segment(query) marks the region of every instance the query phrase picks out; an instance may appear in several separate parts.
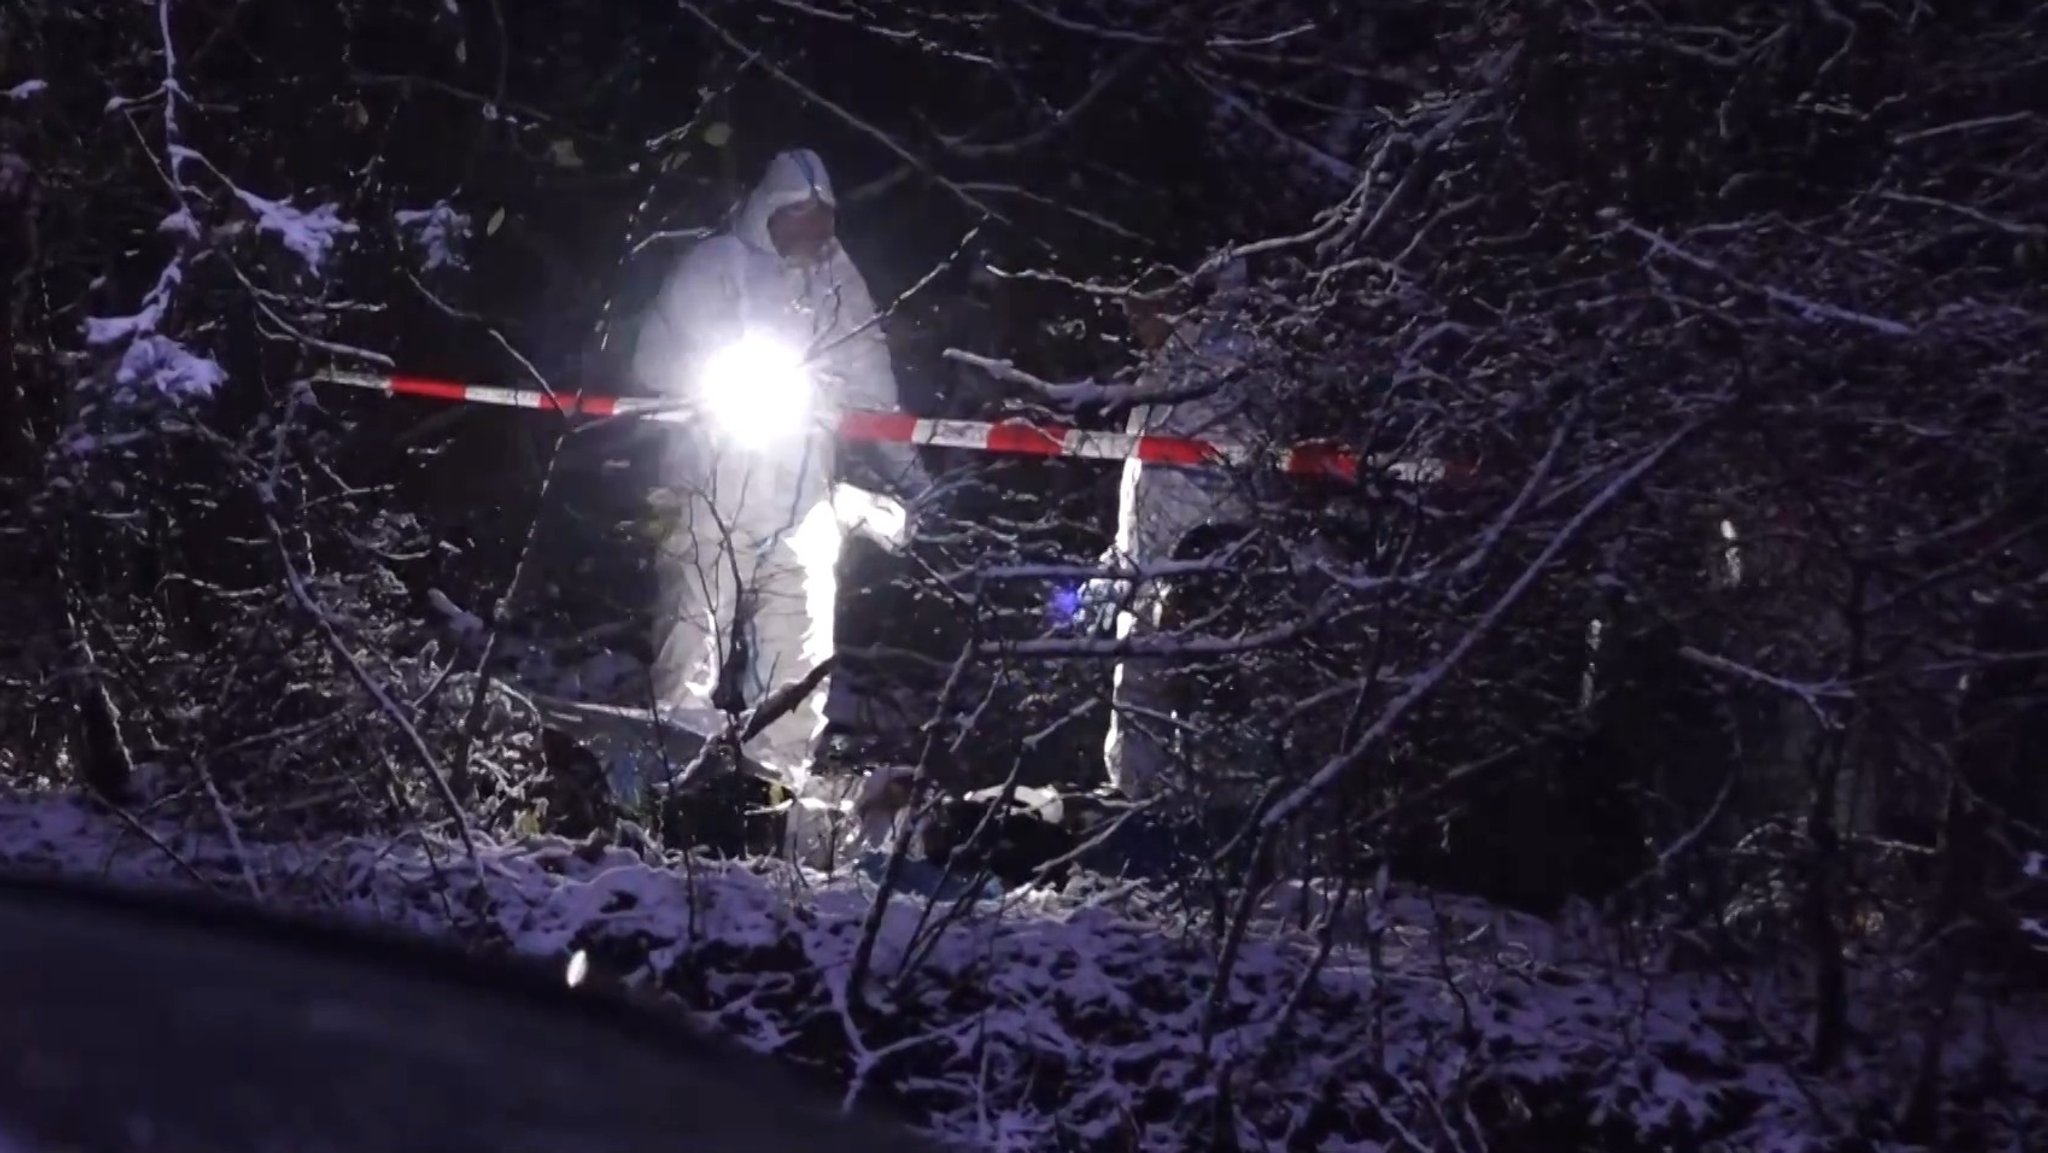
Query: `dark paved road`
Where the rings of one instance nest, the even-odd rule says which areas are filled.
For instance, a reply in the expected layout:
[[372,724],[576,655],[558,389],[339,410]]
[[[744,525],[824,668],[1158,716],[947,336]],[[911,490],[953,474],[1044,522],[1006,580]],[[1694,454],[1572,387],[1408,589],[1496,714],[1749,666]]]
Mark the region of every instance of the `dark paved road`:
[[0,1153],[71,1150],[201,1153],[541,1153],[783,1153],[929,1150],[889,1120],[838,1116],[836,1102],[798,1084],[765,1059],[690,1035],[637,1009],[536,973],[482,967],[439,949],[328,928],[280,924],[245,912],[0,878]]

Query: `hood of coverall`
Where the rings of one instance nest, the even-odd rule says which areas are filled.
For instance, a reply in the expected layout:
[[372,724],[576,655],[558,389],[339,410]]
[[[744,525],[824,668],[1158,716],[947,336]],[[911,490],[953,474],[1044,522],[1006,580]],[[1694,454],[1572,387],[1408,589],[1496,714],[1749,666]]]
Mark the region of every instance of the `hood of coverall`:
[[773,158],[763,176],[750,194],[733,226],[733,234],[749,247],[766,254],[777,255],[768,228],[769,218],[779,209],[814,198],[836,208],[836,200],[827,171],[817,153],[807,148],[781,152]]
[[1221,340],[1236,343],[1243,335],[1241,328],[1246,321],[1252,296],[1248,265],[1244,257],[1236,257],[1213,270],[1210,292],[1204,306],[1195,311],[1186,330],[1186,338],[1192,343],[1206,343]]
[[1250,327],[1253,292],[1247,263],[1239,257],[1213,270],[1205,300],[1181,313],[1165,345],[1152,354],[1140,382],[1174,389],[1195,388],[1195,395],[1185,395],[1169,403],[1145,405],[1131,411],[1127,431],[1186,436],[1247,435],[1254,430],[1246,411],[1262,391],[1251,365],[1258,343]]

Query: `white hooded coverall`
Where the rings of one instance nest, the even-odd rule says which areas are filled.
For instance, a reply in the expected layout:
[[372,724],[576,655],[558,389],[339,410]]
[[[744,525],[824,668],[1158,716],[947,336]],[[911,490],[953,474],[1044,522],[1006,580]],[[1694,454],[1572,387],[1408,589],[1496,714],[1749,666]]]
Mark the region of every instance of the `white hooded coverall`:
[[[774,339],[806,354],[813,399],[804,432],[753,450],[722,436],[709,417],[667,427],[661,482],[679,497],[679,521],[658,547],[656,566],[661,601],[655,624],[656,658],[652,676],[656,705],[698,731],[715,732],[724,724],[712,699],[742,618],[748,659],[739,671],[745,708],[779,685],[803,677],[831,652],[844,498],[874,498],[835,484],[835,415],[848,408],[895,410],[898,387],[868,286],[835,237],[814,263],[785,259],[772,244],[767,223],[775,210],[813,198],[834,204],[830,181],[816,153],[800,149],[777,155],[727,231],[691,249],[667,281],[636,342],[633,371],[645,387],[686,395],[706,357],[743,334]],[[774,722],[748,746],[749,755],[801,786],[815,736],[828,720],[851,721],[851,700],[830,680],[800,708]],[[909,446],[876,446],[913,500],[929,484]],[[751,612],[740,614],[743,597],[751,599]]]
[[[1159,632],[1165,587],[1161,578],[1145,576],[1148,569],[1170,560],[1189,534],[1203,525],[1249,522],[1254,508],[1243,488],[1245,479],[1220,470],[1195,470],[1144,464],[1134,459],[1124,463],[1120,487],[1116,539],[1109,561],[1133,577],[1115,622],[1118,640],[1152,636]],[[1180,324],[1135,386],[1138,392],[1209,390],[1184,399],[1134,406],[1127,421],[1127,433],[1235,440],[1250,434],[1244,383],[1231,375],[1245,360],[1247,341],[1224,318],[1202,324],[1191,321]],[[1138,799],[1152,793],[1174,763],[1171,751],[1174,705],[1169,692],[1173,663],[1169,658],[1145,657],[1118,661],[1112,676],[1112,713],[1103,751],[1109,782],[1128,798]]]

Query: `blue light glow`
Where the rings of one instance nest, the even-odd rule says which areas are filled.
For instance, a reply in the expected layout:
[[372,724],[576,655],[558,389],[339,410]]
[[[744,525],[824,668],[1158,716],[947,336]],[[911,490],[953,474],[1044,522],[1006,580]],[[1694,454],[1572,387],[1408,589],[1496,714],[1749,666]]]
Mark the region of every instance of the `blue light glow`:
[[1084,606],[1081,588],[1077,585],[1061,585],[1055,587],[1050,597],[1049,608],[1052,614],[1062,623],[1069,624],[1078,623],[1084,616]]

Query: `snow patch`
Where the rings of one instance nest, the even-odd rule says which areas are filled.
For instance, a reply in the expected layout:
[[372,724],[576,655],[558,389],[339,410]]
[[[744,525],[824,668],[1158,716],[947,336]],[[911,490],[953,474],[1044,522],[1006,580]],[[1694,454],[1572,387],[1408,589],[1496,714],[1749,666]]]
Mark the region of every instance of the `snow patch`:
[[85,338],[88,347],[101,348],[152,333],[161,319],[164,302],[160,299],[151,299],[141,312],[123,317],[88,317],[85,322]]
[[320,272],[340,238],[358,232],[357,226],[340,219],[337,205],[331,202],[304,211],[287,203],[269,200],[236,187],[234,193],[255,214],[258,232],[270,234],[305,263],[309,271]]
[[119,317],[87,317],[83,328],[88,348],[107,349],[126,343],[111,377],[118,393],[128,400],[144,393],[179,401],[208,397],[224,383],[227,375],[218,363],[157,331],[168,308],[171,292],[182,280],[182,269],[175,261],[164,269],[137,314]]
[[0,90],[0,95],[12,100],[24,101],[48,90],[48,83],[38,78],[20,82],[5,90]]
[[175,340],[161,335],[151,334],[137,338],[126,349],[114,375],[116,387],[131,393],[148,393],[176,400],[196,399],[211,396],[226,379],[226,373],[215,361],[193,352]]
[[164,269],[154,286],[144,299],[143,306],[137,313],[123,317],[88,317],[84,326],[85,339],[88,347],[99,349],[155,333],[168,307],[171,292],[183,279],[182,267],[174,261]]

